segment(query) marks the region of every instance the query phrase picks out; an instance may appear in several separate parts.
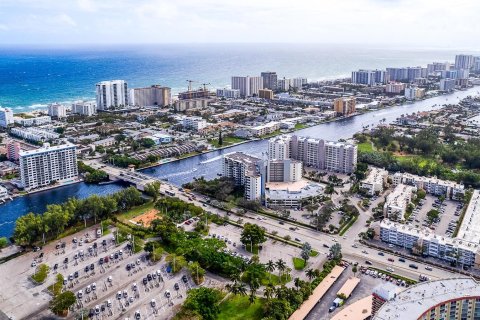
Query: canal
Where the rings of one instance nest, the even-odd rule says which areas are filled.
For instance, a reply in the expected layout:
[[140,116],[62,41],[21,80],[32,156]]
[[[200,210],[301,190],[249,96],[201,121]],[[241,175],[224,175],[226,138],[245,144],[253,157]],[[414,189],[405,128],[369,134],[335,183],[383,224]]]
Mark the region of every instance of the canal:
[[[385,119],[385,123],[390,123],[403,114],[410,114],[414,112],[431,110],[435,108],[439,108],[445,103],[456,103],[467,96],[479,94],[477,87],[468,90],[456,92],[451,95],[440,96],[417,102],[366,113],[358,116],[337,121],[322,124],[297,131],[297,135],[334,140],[349,138],[355,133],[361,131],[364,126],[375,126]],[[0,206],[0,236],[11,236],[16,218],[29,212],[42,213],[48,204],[61,203],[71,197],[84,198],[92,194],[105,195],[119,190],[125,186],[119,184],[97,185],[90,185],[83,183],[76,184],[16,198]],[[268,141],[255,141],[177,161],[144,170],[143,172],[161,179],[167,179],[171,183],[178,185],[191,181],[195,177],[203,176],[206,180],[215,178],[222,169],[221,159],[224,154],[239,151],[262,157],[262,152],[266,151]]]

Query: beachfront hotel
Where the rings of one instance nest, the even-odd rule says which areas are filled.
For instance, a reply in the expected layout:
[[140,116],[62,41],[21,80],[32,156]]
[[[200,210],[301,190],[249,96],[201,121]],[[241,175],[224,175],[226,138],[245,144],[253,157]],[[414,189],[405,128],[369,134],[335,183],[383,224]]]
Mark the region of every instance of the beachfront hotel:
[[23,187],[27,190],[50,185],[55,182],[78,178],[78,172],[76,150],[76,146],[68,143],[63,145],[53,146],[46,144],[38,149],[26,151],[20,151],[19,157],[21,180]]
[[114,108],[118,108],[125,107],[129,104],[128,95],[127,82],[123,80],[112,80],[110,81],[103,81],[96,84],[96,102],[98,110],[108,110]]

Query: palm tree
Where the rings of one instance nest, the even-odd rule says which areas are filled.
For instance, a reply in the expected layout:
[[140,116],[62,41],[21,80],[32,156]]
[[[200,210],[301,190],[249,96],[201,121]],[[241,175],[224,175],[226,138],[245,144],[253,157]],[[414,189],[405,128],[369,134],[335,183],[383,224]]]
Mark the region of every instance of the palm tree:
[[243,296],[247,294],[247,292],[245,284],[240,282],[233,282],[231,285],[230,283],[226,285],[226,289],[231,293],[235,295],[241,295]]
[[282,261],[284,260],[280,258],[275,264],[276,264],[276,267],[279,272],[279,277],[281,277],[281,274],[285,271],[286,267],[286,265],[285,261]]
[[274,261],[270,260],[265,264],[265,268],[269,273],[269,281],[271,277],[271,273],[275,270],[275,265]]
[[298,287],[300,286],[300,281],[301,281],[297,276],[294,280],[294,284],[298,291]]
[[310,270],[309,268],[306,272],[306,274],[310,281],[314,278],[315,278],[315,272],[314,270],[310,268]]
[[286,276],[285,279],[286,280],[288,279],[292,270],[291,268],[287,267],[283,275],[281,276],[285,275]]
[[229,277],[231,281],[236,282],[240,281],[240,271],[238,269],[234,269],[236,270],[232,273],[231,273]]
[[264,295],[267,300],[270,300],[273,296],[275,292],[275,287],[273,286],[274,285],[270,283],[265,287],[264,291]]

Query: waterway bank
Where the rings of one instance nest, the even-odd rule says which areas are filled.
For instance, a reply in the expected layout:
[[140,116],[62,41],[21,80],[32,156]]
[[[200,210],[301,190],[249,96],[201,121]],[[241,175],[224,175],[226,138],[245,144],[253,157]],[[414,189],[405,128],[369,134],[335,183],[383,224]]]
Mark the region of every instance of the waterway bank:
[[[468,96],[477,94],[477,87],[464,91],[458,91],[453,95],[439,96],[409,104],[380,109],[373,112],[367,112],[354,117],[324,123],[295,131],[299,135],[330,140],[348,139],[355,133],[362,130],[366,126],[371,127],[383,122],[390,123],[403,114],[410,114],[414,112],[431,110],[441,108],[444,103],[455,103]],[[216,178],[218,173],[222,171],[222,164],[221,160],[224,154],[237,151],[247,153],[261,158],[268,144],[268,140],[254,140],[186,158],[166,163],[159,166],[143,169],[142,172],[160,179],[168,179],[170,184],[181,185],[192,180],[196,177],[202,176],[208,179]],[[84,182],[20,197],[0,206],[0,236],[11,236],[16,218],[29,212],[43,212],[48,204],[52,204],[64,202],[70,197],[84,198],[92,194],[110,194],[124,187],[122,184],[94,185],[88,185]]]

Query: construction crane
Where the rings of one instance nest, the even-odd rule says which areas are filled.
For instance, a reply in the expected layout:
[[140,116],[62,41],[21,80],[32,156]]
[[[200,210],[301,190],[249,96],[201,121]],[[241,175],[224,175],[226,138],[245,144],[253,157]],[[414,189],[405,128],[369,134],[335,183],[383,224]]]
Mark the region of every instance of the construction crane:
[[185,80],[189,83],[188,87],[188,91],[192,91],[192,83],[197,81],[191,80]]
[[203,86],[203,90],[206,91],[207,91],[206,86],[211,84],[209,83],[204,83],[202,84]]

